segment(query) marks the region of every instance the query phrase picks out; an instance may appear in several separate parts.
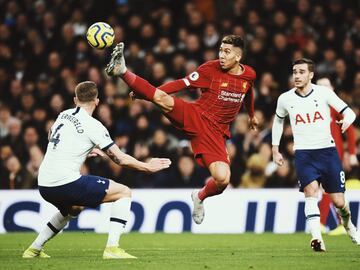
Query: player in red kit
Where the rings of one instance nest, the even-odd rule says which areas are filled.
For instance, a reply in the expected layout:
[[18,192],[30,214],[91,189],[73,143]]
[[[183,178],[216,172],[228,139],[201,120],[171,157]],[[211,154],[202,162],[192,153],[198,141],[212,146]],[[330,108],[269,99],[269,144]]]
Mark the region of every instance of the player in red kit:
[[[334,109],[331,107],[331,118],[332,120],[330,126],[331,130],[331,134],[335,142],[335,145],[341,161],[343,161],[345,152],[343,139],[342,136],[341,126],[338,124],[344,117]],[[356,138],[355,129],[351,124],[346,131],[347,139],[347,150],[349,154],[349,160],[350,166],[358,166],[358,161],[356,155]],[[330,196],[328,193],[323,192],[322,198],[319,204],[320,214],[320,222],[324,229],[325,230],[327,220],[330,210],[332,203]],[[328,233],[331,235],[346,234],[346,231],[341,222],[340,218],[338,216],[338,227]],[[318,85],[322,85],[334,90],[329,79],[327,78],[322,78],[316,81]]]
[[[111,60],[106,69],[107,74],[111,76],[120,76],[129,86],[137,97],[140,97],[152,102],[158,106],[176,127],[184,131],[190,138],[195,159],[198,164],[208,168],[212,177],[200,191],[193,191],[192,196],[194,207],[192,215],[195,223],[199,224],[203,221],[204,215],[203,201],[208,197],[221,194],[230,181],[230,167],[225,142],[230,136],[229,125],[235,118],[244,102],[249,115],[249,124],[251,129],[256,129],[258,122],[254,114],[254,105],[253,84],[256,77],[255,71],[250,67],[240,63],[244,48],[244,41],[240,36],[228,35],[223,38],[219,51],[219,60],[209,61],[200,66],[197,70],[184,78],[167,83],[157,88],[152,85],[147,81],[127,70],[123,54],[124,44],[120,43],[114,48]],[[190,103],[178,98],[169,95],[188,87],[196,87],[202,90],[201,96],[195,103]]]

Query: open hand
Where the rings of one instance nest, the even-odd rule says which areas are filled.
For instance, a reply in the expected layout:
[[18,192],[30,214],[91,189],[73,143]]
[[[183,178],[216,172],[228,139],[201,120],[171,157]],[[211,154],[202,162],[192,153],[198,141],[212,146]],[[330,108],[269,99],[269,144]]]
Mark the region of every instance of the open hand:
[[148,171],[149,173],[153,173],[167,168],[171,165],[171,163],[170,159],[164,158],[153,158],[148,162],[147,163],[148,167]]

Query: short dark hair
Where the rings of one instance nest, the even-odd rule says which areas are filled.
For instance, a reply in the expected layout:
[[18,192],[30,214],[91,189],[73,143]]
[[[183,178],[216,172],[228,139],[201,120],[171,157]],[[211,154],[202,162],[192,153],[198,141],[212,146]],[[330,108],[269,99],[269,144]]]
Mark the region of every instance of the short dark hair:
[[237,47],[243,50],[245,49],[245,44],[244,40],[241,36],[237,35],[227,35],[223,37],[222,42],[222,43],[234,45],[232,46]]
[[78,84],[75,89],[75,94],[77,98],[80,102],[89,102],[94,100],[98,95],[98,91],[97,86],[94,82],[90,81],[85,81]]
[[295,60],[292,65],[293,66],[300,64],[306,64],[308,65],[308,69],[310,72],[314,72],[315,68],[315,64],[311,59],[305,58],[302,58]]

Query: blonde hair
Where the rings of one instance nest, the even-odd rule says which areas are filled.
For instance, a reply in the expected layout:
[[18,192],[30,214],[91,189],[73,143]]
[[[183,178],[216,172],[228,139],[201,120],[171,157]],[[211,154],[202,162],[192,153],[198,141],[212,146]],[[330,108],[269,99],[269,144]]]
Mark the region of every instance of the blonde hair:
[[90,81],[85,81],[78,84],[75,89],[75,94],[79,102],[85,103],[87,102],[94,101],[98,96],[98,91],[97,86],[94,82]]

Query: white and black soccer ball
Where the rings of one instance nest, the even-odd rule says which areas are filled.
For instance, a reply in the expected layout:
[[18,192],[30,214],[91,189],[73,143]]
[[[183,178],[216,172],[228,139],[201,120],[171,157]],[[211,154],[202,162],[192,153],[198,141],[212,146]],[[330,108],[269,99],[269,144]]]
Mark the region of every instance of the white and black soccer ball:
[[99,49],[103,49],[112,45],[114,40],[114,31],[112,27],[108,24],[103,22],[98,22],[93,24],[88,28],[86,36],[88,43],[94,48]]

